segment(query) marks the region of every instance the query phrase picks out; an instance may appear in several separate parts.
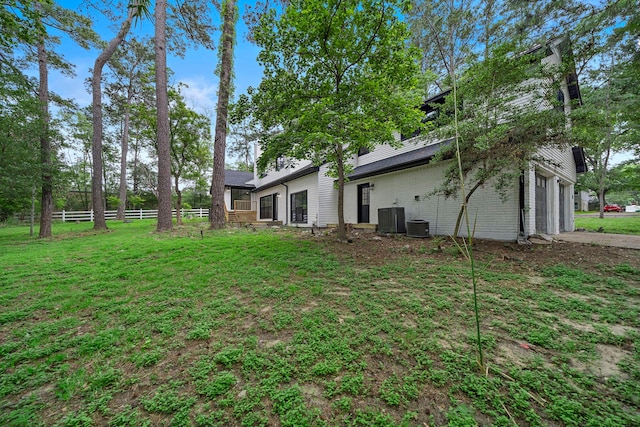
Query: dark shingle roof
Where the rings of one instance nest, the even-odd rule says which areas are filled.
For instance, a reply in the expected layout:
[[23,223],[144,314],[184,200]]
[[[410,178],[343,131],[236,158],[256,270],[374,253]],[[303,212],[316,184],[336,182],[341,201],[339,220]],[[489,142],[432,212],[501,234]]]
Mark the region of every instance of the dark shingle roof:
[[371,163],[356,167],[352,174],[347,177],[351,180],[360,179],[382,174],[427,164],[442,147],[449,144],[452,140],[447,140],[438,143],[422,147],[412,151],[404,153]]
[[247,183],[252,180],[254,176],[252,172],[246,172],[242,171],[232,170],[225,169],[225,186],[229,187],[244,188],[252,188],[256,187],[252,184]]

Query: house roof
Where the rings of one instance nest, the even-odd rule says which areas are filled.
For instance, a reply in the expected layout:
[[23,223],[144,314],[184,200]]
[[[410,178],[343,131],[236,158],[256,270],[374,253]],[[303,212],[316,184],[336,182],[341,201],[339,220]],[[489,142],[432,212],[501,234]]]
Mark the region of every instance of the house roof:
[[249,184],[249,181],[253,180],[254,176],[252,172],[248,172],[233,170],[225,169],[224,183],[226,187],[245,188],[251,189],[255,187],[253,184]]
[[352,174],[347,177],[351,180],[360,179],[391,172],[423,165],[429,163],[434,156],[442,147],[450,144],[452,140],[450,139],[438,143],[425,146],[414,150],[381,160],[360,166],[356,167]]
[[310,164],[290,174],[283,177],[260,186],[254,189],[253,191],[256,192],[282,184],[290,181],[319,171],[319,167]]

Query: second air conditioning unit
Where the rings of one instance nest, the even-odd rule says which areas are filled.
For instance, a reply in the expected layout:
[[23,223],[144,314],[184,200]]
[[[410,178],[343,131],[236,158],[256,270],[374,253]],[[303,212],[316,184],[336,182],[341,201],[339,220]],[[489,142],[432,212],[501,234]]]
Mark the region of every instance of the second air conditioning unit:
[[403,207],[393,207],[391,208],[382,208],[378,209],[378,232],[383,233],[406,233],[405,224],[405,216]]

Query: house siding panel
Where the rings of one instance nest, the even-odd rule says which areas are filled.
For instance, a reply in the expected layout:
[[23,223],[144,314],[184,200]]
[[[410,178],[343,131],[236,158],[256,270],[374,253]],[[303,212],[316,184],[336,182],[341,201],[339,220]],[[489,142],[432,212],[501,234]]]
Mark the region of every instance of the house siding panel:
[[254,193],[253,197],[256,202],[258,211],[257,216],[258,221],[268,222],[274,220],[271,218],[260,218],[260,198],[278,193],[281,195],[277,199],[277,212],[278,218],[275,220],[283,221],[284,217],[285,207],[285,187],[281,185],[276,185],[278,186],[271,187],[259,192]]
[[[287,217],[286,223],[293,226],[304,227],[309,227],[316,223],[317,223],[318,213],[318,173],[314,173],[286,183],[288,188],[286,219]],[[307,223],[297,223],[293,224],[290,222],[291,218],[290,212],[291,208],[290,204],[291,194],[301,192],[307,190]],[[282,218],[284,218],[284,209],[283,212]]]
[[318,179],[318,203],[317,210],[318,214],[317,225],[320,227],[325,227],[329,224],[337,224],[338,222],[337,208],[338,204],[338,191],[333,187],[334,179],[326,175],[328,168],[326,165],[322,165],[317,175]]
[[[414,138],[403,141],[401,146],[397,147],[394,147],[389,144],[383,144],[375,147],[370,153],[354,158],[352,164],[355,166],[360,166],[378,161],[404,153],[409,152],[436,142],[437,141],[430,141],[423,136],[419,136]],[[399,141],[400,135],[396,135],[396,136]]]
[[539,150],[539,156],[551,163],[549,164],[546,162],[540,164],[539,167],[549,172],[559,176],[561,179],[572,182],[576,182],[577,173],[576,172],[575,161],[573,157],[572,149],[568,147],[564,149],[552,148],[546,148]]
[[[524,173],[524,208],[520,212],[519,181],[516,177],[503,202],[491,183],[479,188],[470,200],[469,211],[470,221],[475,222],[475,237],[502,240],[514,240],[519,236],[521,218],[524,222],[523,226],[525,236],[535,233],[535,174],[539,173],[547,178],[546,204],[548,208],[546,227],[549,235],[574,229],[573,190],[576,179],[576,169],[571,149],[546,148],[539,151],[539,157],[549,160],[532,164]],[[441,196],[431,195],[443,179],[443,172],[448,163],[445,161],[372,176],[349,182],[345,185],[344,216],[347,223],[357,223],[357,189],[359,184],[370,183],[370,223],[378,224],[378,208],[404,207],[406,220],[419,219],[429,221],[431,235],[449,235],[453,233],[461,201],[457,199],[446,199]],[[254,183],[257,188],[272,182],[273,187],[255,193],[255,201],[264,195],[280,192],[281,196],[278,200],[278,219],[289,223],[290,209],[289,202],[291,193],[307,190],[308,220],[303,226],[317,225],[321,227],[337,223],[337,206],[338,192],[334,187],[334,179],[326,176],[327,165],[321,166],[317,172],[289,181],[284,185],[275,185],[276,181],[295,173],[312,162],[306,161],[295,162],[295,167],[287,167],[279,171],[270,170],[267,176],[262,178],[256,177]],[[348,163],[355,167],[366,165],[412,151],[435,142],[425,134],[402,142],[398,148],[386,143],[376,147],[369,153],[349,159]],[[536,93],[530,93],[512,101],[513,106],[523,106],[536,101]],[[542,60],[547,64],[560,64],[560,57],[555,53]],[[560,200],[560,185],[564,187],[564,200]],[[538,108],[551,108],[546,103],[539,103]],[[559,215],[563,210],[565,215],[561,222]],[[466,234],[466,226],[463,225],[462,234]],[[256,159],[260,154],[257,147]],[[559,208],[562,202],[565,209]]]
[[[378,224],[378,208],[404,207],[406,220],[421,219],[429,222],[431,235],[449,235],[453,233],[460,205],[460,199],[448,199],[430,194],[441,182],[446,163],[442,162],[355,181],[348,183],[345,190],[345,221],[349,223],[357,223],[357,185],[368,182],[374,185],[374,190],[370,192],[371,204],[371,223]],[[516,179],[513,186],[508,192],[508,201],[503,203],[491,184],[478,189],[471,199],[469,207],[470,221],[474,221],[477,215],[475,237],[502,240],[516,240],[518,232],[518,184]],[[463,227],[462,235],[466,235],[466,227]]]

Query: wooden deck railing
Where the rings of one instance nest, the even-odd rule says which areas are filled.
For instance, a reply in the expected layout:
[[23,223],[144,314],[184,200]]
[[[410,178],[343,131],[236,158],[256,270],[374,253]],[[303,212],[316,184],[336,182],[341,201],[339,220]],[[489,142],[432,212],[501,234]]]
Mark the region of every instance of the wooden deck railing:
[[234,200],[234,210],[241,211],[249,211],[253,210],[252,207],[252,203],[254,203],[250,200]]

